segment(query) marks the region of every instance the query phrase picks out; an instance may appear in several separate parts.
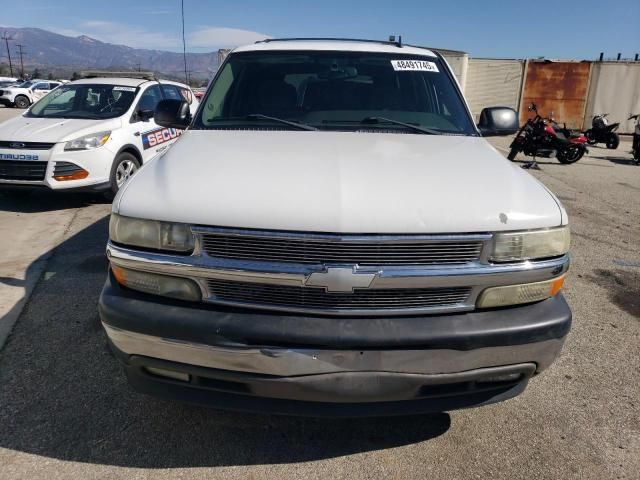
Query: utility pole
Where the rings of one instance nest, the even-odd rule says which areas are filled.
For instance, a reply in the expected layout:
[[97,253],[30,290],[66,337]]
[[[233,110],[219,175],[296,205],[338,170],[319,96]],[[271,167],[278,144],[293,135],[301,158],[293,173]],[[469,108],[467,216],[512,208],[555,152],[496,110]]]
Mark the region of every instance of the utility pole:
[[16,44],[19,50],[20,59],[21,71],[21,78],[24,78],[24,69],[23,56],[24,52],[23,49],[24,45],[18,44]]
[[140,72],[141,72],[141,62],[137,62],[136,65],[137,71]]
[[188,85],[187,59],[186,52],[185,29],[184,22],[184,0],[181,0],[181,8],[182,30],[182,35],[183,51],[184,69],[185,77],[185,81]]
[[10,76],[13,77],[13,70],[10,52],[8,41],[13,39],[13,37],[9,37],[5,31],[2,37],[0,37],[0,38],[4,40],[5,40],[5,42],[7,53],[9,63],[10,71]]

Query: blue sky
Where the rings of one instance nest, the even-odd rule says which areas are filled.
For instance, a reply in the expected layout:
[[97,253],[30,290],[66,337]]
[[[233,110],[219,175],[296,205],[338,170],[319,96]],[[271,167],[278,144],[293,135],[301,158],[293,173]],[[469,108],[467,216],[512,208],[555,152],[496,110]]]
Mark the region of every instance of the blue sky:
[[[274,0],[246,0],[226,1],[185,0],[187,49],[196,52],[209,51],[251,42],[264,37],[329,36],[385,39],[390,34],[402,34],[404,42],[434,47],[464,50],[477,57],[500,57],[595,58],[601,50],[608,56],[614,56],[620,51],[626,58],[640,52],[640,0],[619,0],[615,2],[566,0],[560,1],[422,1],[302,0],[296,1]],[[2,0],[0,25],[19,27],[39,27],[74,36],[84,34],[104,41],[142,48],[156,48],[176,51],[181,49],[180,0],[57,0]]]

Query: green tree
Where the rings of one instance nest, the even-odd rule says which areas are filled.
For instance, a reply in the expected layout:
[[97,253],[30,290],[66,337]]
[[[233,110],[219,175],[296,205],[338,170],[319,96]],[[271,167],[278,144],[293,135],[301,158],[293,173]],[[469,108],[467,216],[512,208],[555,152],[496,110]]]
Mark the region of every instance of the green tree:
[[40,78],[41,74],[41,73],[37,67],[33,70],[32,78],[36,79]]
[[80,79],[80,76],[77,71],[76,73],[75,70],[72,74],[71,79],[73,81]]
[[54,80],[54,77],[52,73],[50,72],[49,71],[47,78],[49,80]]

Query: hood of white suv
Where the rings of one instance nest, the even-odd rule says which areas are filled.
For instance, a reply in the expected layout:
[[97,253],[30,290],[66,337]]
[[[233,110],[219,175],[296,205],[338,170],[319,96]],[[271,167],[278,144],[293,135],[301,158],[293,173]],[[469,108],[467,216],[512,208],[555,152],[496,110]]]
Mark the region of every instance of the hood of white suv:
[[120,118],[104,120],[48,118],[38,118],[23,116],[18,116],[0,124],[0,140],[11,141],[36,142],[47,142],[54,143],[66,141],[92,133],[119,128],[123,124]]
[[555,226],[563,223],[561,207],[541,183],[501,155],[481,137],[405,134],[335,132],[188,130],[165,155],[152,161],[131,180],[114,204],[114,210],[125,216],[205,225],[278,230],[355,233],[452,233],[526,229]]

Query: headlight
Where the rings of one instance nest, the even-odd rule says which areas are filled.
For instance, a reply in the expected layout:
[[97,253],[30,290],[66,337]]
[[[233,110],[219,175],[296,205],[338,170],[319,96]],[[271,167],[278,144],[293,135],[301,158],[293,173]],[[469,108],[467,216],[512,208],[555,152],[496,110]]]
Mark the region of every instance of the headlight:
[[111,131],[105,131],[83,136],[67,142],[64,148],[65,151],[70,151],[85,150],[97,148],[102,146],[106,143],[110,136]]
[[139,219],[112,214],[110,220],[109,234],[112,241],[120,244],[158,250],[165,250],[181,252],[192,252],[195,242],[189,225],[178,223],[172,223]]
[[569,251],[570,238],[570,234],[568,226],[556,228],[516,232],[507,232],[494,234],[494,245],[490,260],[497,262],[507,262],[554,257],[562,255]]
[[201,300],[201,291],[195,282],[189,279],[133,270],[112,265],[112,271],[117,282],[122,285],[129,288],[146,293],[179,299],[183,300],[196,301]]
[[476,303],[477,308],[487,308],[521,304],[534,302],[544,300],[558,294],[563,285],[565,277],[565,275],[546,281],[515,285],[486,288],[480,295]]

